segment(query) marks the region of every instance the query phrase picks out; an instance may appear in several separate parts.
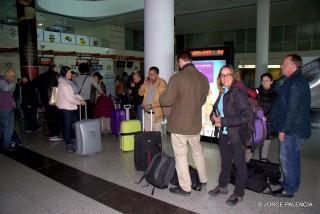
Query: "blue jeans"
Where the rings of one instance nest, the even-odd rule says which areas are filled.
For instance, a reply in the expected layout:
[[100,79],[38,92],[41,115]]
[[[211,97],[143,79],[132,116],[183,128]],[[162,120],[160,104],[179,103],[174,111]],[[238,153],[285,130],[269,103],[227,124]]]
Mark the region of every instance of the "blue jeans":
[[304,140],[305,139],[301,139],[298,135],[286,135],[285,140],[284,142],[280,143],[280,161],[282,169],[283,175],[284,180],[283,181],[282,186],[286,192],[293,195],[294,193],[298,191],[300,183],[300,157],[301,145],[303,144]]
[[137,119],[139,119],[141,122],[142,124],[142,112],[143,114],[142,106],[141,105],[137,105],[136,109]]
[[75,110],[62,110],[63,120],[63,137],[66,145],[71,144],[71,141],[74,135],[73,125],[78,119],[77,112],[79,111]]
[[0,133],[2,134],[3,138],[3,146],[8,148],[10,146],[11,142],[11,137],[13,132],[14,120],[14,110],[12,109],[0,109]]

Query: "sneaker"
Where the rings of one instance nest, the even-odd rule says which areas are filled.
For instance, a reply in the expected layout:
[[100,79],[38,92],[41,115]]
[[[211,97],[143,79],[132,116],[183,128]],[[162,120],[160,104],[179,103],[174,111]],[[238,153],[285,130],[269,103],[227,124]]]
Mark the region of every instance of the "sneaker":
[[231,206],[235,206],[238,202],[243,200],[243,197],[237,196],[236,194],[232,194],[226,202],[227,204]]
[[222,186],[217,186],[217,187],[209,191],[208,194],[213,197],[218,196],[220,194],[227,194],[228,192],[227,188],[221,187]]
[[68,153],[74,153],[75,151],[73,145],[69,144],[70,145],[66,145],[66,149]]
[[63,139],[57,136],[53,136],[55,137],[49,137],[49,141],[62,141]]

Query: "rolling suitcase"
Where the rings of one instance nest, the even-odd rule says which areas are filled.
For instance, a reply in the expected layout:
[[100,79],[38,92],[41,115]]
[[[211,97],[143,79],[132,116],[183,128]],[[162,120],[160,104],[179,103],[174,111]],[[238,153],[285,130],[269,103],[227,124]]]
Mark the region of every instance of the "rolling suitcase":
[[87,119],[87,107],[85,104],[85,114],[86,118],[85,120],[81,120],[81,105],[79,110],[80,114],[80,121],[76,122],[75,124],[76,146],[76,153],[80,155],[88,155],[96,153],[102,151],[101,134],[101,123],[99,119]]
[[120,126],[121,122],[125,120],[125,110],[121,109],[118,107],[117,106],[113,112],[112,110],[111,123],[111,127],[112,133],[113,135],[118,137],[120,134]]
[[120,147],[121,151],[133,151],[134,149],[134,135],[140,132],[141,132],[141,122],[138,120],[129,120],[130,118],[129,114],[131,113],[129,111],[131,107],[130,105],[126,105],[124,106],[126,113],[126,120],[121,122],[121,126],[120,131],[121,131],[120,136]]
[[[134,148],[134,162],[136,170],[140,171],[144,171],[147,169],[151,162],[154,156],[162,151],[162,141],[161,132],[149,131],[151,132],[142,132],[138,134],[135,135],[134,140],[135,141]],[[144,112],[143,114],[143,131],[144,129]],[[152,129],[152,119],[151,120],[151,131]],[[152,118],[152,114],[150,114],[151,118]]]

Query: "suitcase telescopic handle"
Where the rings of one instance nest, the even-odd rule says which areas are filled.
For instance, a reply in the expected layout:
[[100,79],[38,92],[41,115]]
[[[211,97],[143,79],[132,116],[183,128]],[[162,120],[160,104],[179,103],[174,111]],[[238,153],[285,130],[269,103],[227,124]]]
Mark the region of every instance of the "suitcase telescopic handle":
[[126,114],[126,120],[130,120],[130,110],[132,106],[130,105],[124,105],[124,107]]
[[[153,111],[151,108],[150,113],[150,127],[151,125],[150,130],[151,132],[153,129]],[[142,130],[145,131],[145,115],[144,117],[145,113],[145,111],[143,108],[142,117]]]
[[[82,116],[81,111],[82,105],[80,105],[79,108],[79,119],[82,120]],[[83,105],[85,106],[85,119],[87,120],[88,119],[87,112],[87,104]]]

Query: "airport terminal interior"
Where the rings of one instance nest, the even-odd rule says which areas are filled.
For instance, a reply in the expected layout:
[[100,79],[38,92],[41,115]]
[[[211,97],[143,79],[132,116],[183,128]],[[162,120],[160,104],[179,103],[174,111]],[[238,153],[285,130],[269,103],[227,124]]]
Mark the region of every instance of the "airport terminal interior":
[[[16,135],[13,150],[0,150],[0,214],[76,214],[129,213],[146,214],[161,213],[246,214],[264,213],[269,214],[320,214],[320,208],[320,45],[320,0],[120,0],[0,0],[0,75],[4,75],[9,70],[15,70],[17,79],[26,78],[31,82],[55,64],[59,70],[64,66],[69,66],[76,76],[79,72],[79,65],[85,63],[89,65],[91,73],[99,72],[106,87],[106,93],[115,104],[119,102],[123,108],[123,96],[119,97],[117,85],[125,72],[128,76],[139,71],[146,79],[150,66],[156,66],[160,69],[159,76],[168,82],[171,76],[180,71],[176,56],[181,50],[189,50],[196,68],[208,78],[210,89],[206,102],[202,108],[202,117],[201,144],[203,148],[208,181],[200,191],[192,190],[190,195],[185,196],[171,193],[168,189],[153,188],[146,180],[139,182],[144,173],[135,169],[135,152],[131,149],[125,150],[122,146],[122,136],[113,132],[114,124],[106,131],[102,131],[107,121],[108,127],[112,120],[98,120],[102,147],[99,151],[84,155],[75,148],[76,152],[68,152],[63,139],[55,140],[50,139],[45,109],[42,104],[39,94],[35,94],[37,101],[35,123],[37,127],[30,131],[26,123],[28,115],[18,104],[24,97],[16,98],[16,108],[14,112],[14,131]],[[296,52],[303,59],[302,73],[309,83],[311,94],[311,137],[306,140],[301,149],[301,184],[293,198],[277,197],[268,193],[268,188],[261,194],[246,188],[244,198],[233,207],[225,203],[229,195],[210,196],[208,192],[217,186],[221,167],[220,153],[217,138],[213,137],[214,129],[209,118],[214,103],[219,93],[216,80],[220,68],[226,64],[232,64],[237,73],[237,78],[254,91],[260,84],[260,75],[266,72],[271,74],[276,83],[281,81],[282,70],[281,65],[285,55]],[[174,158],[171,136],[167,129],[167,124],[165,120],[161,124],[162,151]],[[270,162],[279,164],[279,140],[275,137],[271,141],[268,157]],[[188,161],[191,166],[195,166],[189,147]],[[132,108],[130,112],[133,120],[137,115]],[[228,189],[231,194],[235,186],[230,183]],[[271,185],[272,190],[278,189],[281,185]],[[252,158],[259,159],[257,151]],[[24,94],[21,86],[18,94]],[[64,138],[60,132],[59,138]]]

